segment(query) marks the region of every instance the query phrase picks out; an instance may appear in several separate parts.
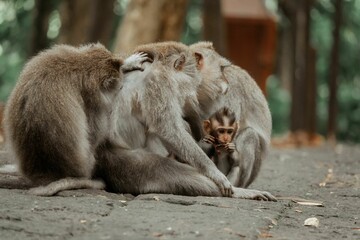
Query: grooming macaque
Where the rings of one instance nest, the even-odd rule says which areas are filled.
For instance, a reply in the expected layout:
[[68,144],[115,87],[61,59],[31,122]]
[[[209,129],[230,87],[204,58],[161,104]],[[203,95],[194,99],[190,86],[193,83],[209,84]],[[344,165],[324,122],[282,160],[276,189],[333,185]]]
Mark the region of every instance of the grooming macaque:
[[77,48],[65,45],[59,45],[40,53],[29,61],[24,68],[6,106],[4,123],[6,138],[10,151],[18,162],[21,173],[30,180],[36,187],[29,191],[37,195],[52,195],[61,190],[79,188],[104,188],[102,181],[91,180],[95,164],[95,151],[98,145],[107,139],[114,130],[112,116],[113,109],[117,108],[117,98],[121,85],[122,76],[120,69],[122,62],[100,44],[92,44]]
[[238,122],[236,121],[235,114],[227,108],[222,108],[211,116],[208,120],[204,120],[204,130],[206,134],[200,143],[200,145],[210,158],[212,158],[214,162],[220,171],[225,174],[232,185],[236,186],[238,184],[240,172],[240,166],[238,154],[238,150],[237,150],[233,140],[237,133],[238,127]]
[[[190,46],[193,52],[199,56],[197,63],[200,72],[202,76],[202,81],[198,89],[198,99],[201,111],[201,118],[208,119],[210,115],[225,106],[235,113],[235,118],[239,120],[240,127],[238,133],[233,142],[240,149],[237,160],[240,164],[240,180],[233,186],[246,187],[253,182],[259,171],[262,161],[266,156],[270,141],[271,129],[272,125],[270,111],[266,99],[254,80],[249,75],[246,71],[232,64],[226,59],[220,56],[214,49],[211,43],[205,42],[201,42]],[[224,92],[224,83],[227,87]]]
[[[123,118],[119,125],[120,134],[125,142],[132,148],[143,148],[148,136],[155,135],[159,138],[163,146],[170,152],[174,153],[181,161],[185,162],[194,167],[200,172],[214,181],[219,187],[224,196],[231,196],[232,192],[232,188],[230,183],[195,142],[191,135],[186,129],[188,128],[187,124],[183,118],[187,110],[185,106],[197,107],[196,89],[200,83],[200,79],[196,67],[196,59],[187,46],[179,43],[172,42],[168,43],[152,44],[137,47],[136,52],[141,52],[146,53],[151,62],[145,61],[140,65],[145,69],[142,71],[134,71],[130,72],[123,67],[124,73],[129,72],[125,77],[122,90],[120,92],[122,104],[120,108],[120,114]],[[135,132],[128,134],[130,129],[134,129]]]
[[[123,66],[124,78],[123,87],[120,92],[121,104],[119,108],[118,130],[116,134],[120,145],[116,145],[110,142],[106,142],[99,147],[96,155],[97,165],[95,177],[103,178],[109,191],[136,194],[156,192],[172,194],[216,196],[230,196],[238,198],[276,200],[270,193],[261,191],[238,188],[233,188],[226,178],[196,143],[188,131],[192,131],[192,127],[183,119],[190,118],[189,122],[196,122],[198,106],[196,92],[200,81],[196,67],[196,56],[183,44],[172,42],[167,42],[140,46],[134,51],[147,54],[147,59],[140,54],[136,54],[130,57],[134,60],[134,56],[138,58],[138,68],[129,69]],[[174,153],[179,161],[168,157],[169,153]],[[201,120],[197,126],[202,127]]]

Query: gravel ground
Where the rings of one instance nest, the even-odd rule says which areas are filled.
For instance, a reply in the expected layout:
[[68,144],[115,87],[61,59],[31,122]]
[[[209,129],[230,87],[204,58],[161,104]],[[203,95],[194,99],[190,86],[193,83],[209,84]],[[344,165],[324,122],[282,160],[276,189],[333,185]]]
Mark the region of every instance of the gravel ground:
[[[26,189],[27,185],[14,175],[0,174],[0,239],[173,239],[260,239],[264,238],[277,239],[360,239],[360,146],[338,145],[335,149],[325,146],[318,148],[289,149],[285,150],[272,149],[269,158],[264,162],[260,175],[251,188],[270,191],[279,198],[279,202],[270,202],[208,197],[191,197],[156,194],[150,194],[137,196],[108,193],[104,191],[87,190],[65,191],[53,197],[38,197],[27,194]],[[314,216],[318,221],[318,226],[304,226],[304,221]],[[2,151],[0,155],[0,166],[8,162],[6,152]]]

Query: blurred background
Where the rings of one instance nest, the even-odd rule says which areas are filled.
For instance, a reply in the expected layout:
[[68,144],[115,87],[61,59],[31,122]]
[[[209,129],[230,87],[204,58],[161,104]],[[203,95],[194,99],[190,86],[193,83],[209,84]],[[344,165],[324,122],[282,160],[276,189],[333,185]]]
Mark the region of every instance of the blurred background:
[[159,41],[174,40],[189,44],[202,40],[213,41],[216,49],[234,63],[244,68],[252,75],[266,95],[272,112],[273,122],[274,146],[316,146],[327,140],[333,143],[337,140],[344,142],[360,142],[360,0],[168,0],[0,0],[0,101],[5,102],[15,84],[21,70],[28,59],[44,49],[58,43],[77,45],[90,42],[101,42],[114,53],[127,53],[139,44]]

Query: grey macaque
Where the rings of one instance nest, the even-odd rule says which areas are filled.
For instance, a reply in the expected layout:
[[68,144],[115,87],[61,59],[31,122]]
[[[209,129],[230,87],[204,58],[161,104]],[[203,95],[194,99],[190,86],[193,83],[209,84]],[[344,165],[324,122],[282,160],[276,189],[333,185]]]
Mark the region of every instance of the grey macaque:
[[[238,162],[241,163],[240,170],[240,180],[233,186],[246,187],[250,185],[256,177],[259,171],[262,160],[266,157],[270,142],[272,123],[270,112],[266,99],[254,80],[249,75],[246,71],[232,64],[226,59],[219,55],[213,48],[212,43],[206,42],[201,42],[196,44],[191,45],[190,49],[199,56],[197,62],[198,68],[202,76],[202,80],[198,90],[198,98],[201,111],[200,114],[203,119],[208,119],[210,115],[225,106],[235,113],[235,116],[239,121],[240,126],[238,135],[234,138],[234,143],[239,154]],[[227,85],[224,89],[224,84]]]
[[[197,112],[197,90],[199,83],[199,78],[196,66],[196,57],[186,45],[173,42],[142,45],[135,50],[135,54],[124,61],[138,61],[138,67],[129,69],[123,66],[124,76],[123,87],[120,92],[121,104],[119,109],[118,130],[116,134],[120,146],[107,141],[96,150],[97,170],[95,176],[104,179],[108,190],[116,192],[138,194],[155,192],[160,193],[179,194],[196,196],[200,195],[211,196],[230,196],[238,198],[275,200],[274,196],[267,192],[232,187],[226,178],[200,148],[190,134],[189,125],[184,119],[189,107],[193,108],[190,112]],[[162,151],[148,148],[149,141],[158,138],[159,142],[154,147],[161,145]],[[173,152],[179,160],[178,161],[165,155]],[[140,53],[146,53],[145,57]]]
[[122,74],[119,69],[122,63],[121,59],[117,58],[100,44],[91,44],[77,48],[66,45],[58,45],[40,53],[29,61],[24,68],[6,106],[4,124],[5,132],[9,150],[17,161],[21,173],[32,182],[35,188],[30,189],[30,193],[38,195],[52,195],[62,190],[81,188],[104,188],[103,181],[91,180],[95,164],[95,150],[99,144],[109,137],[113,129],[112,110],[117,107],[118,95],[121,85]]

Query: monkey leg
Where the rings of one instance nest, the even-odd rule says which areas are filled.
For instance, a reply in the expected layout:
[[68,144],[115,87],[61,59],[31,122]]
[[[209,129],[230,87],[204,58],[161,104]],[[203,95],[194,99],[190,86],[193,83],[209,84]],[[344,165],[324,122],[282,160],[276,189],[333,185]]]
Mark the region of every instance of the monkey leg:
[[227,177],[230,182],[233,186],[235,186],[239,183],[240,179],[240,167],[238,166],[233,166],[230,170],[228,174],[227,173]]
[[[223,196],[217,186],[213,181],[201,174],[194,168],[186,164],[148,152],[142,149],[130,150],[106,146],[97,150],[97,164],[94,178],[102,178],[105,182],[107,190],[114,192],[129,193],[136,195],[150,193],[158,193],[182,195],[195,196]],[[231,197],[246,199],[267,200],[276,201],[275,197],[267,192],[255,190],[239,188],[233,187],[234,193]]]
[[129,150],[111,147],[106,149],[102,148],[97,151],[97,165],[95,171],[95,178],[101,177],[105,182],[106,189],[113,192],[130,193],[135,195],[147,193],[157,193],[172,194],[194,196],[222,196],[218,187],[213,181],[201,174],[194,168],[186,164],[142,150],[143,149]]
[[233,159],[239,163],[239,179],[238,183],[233,186],[240,187],[246,187],[250,185],[254,181],[258,174],[262,162],[263,150],[261,146],[259,136],[257,132],[252,129],[253,128],[248,127],[240,131],[236,139],[236,146],[238,153],[238,159]]

